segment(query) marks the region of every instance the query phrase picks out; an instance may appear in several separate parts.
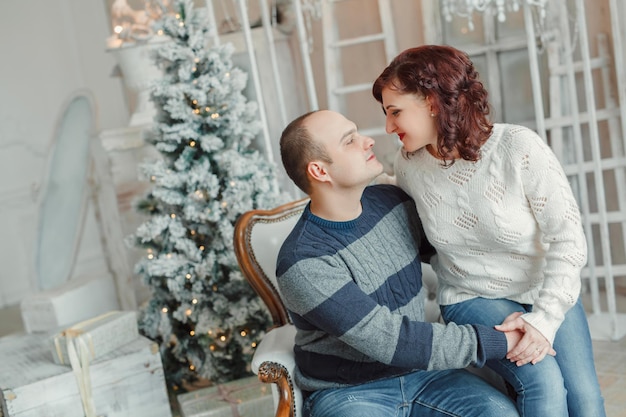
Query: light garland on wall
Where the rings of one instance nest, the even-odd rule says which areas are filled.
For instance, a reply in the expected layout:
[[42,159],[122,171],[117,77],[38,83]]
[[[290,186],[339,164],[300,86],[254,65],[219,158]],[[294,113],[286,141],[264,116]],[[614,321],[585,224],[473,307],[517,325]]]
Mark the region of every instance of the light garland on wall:
[[442,13],[447,22],[451,22],[454,15],[468,18],[468,26],[470,30],[475,30],[472,19],[473,13],[477,12],[482,13],[488,13],[496,16],[499,22],[506,22],[506,13],[511,12],[518,12],[524,2],[528,5],[537,9],[540,21],[545,20],[548,0],[442,0]]

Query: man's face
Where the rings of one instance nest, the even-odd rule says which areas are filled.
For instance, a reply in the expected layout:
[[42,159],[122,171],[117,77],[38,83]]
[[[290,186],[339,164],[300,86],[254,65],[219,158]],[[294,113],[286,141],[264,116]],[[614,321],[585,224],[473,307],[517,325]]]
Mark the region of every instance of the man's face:
[[356,125],[342,115],[332,111],[324,110],[312,114],[305,123],[308,130],[311,134],[313,140],[321,144],[325,149],[333,162],[331,164],[320,162],[324,169],[329,181],[340,188],[348,188],[354,186],[364,186],[368,184],[383,171],[383,166],[377,159],[373,151],[374,139],[358,134]]

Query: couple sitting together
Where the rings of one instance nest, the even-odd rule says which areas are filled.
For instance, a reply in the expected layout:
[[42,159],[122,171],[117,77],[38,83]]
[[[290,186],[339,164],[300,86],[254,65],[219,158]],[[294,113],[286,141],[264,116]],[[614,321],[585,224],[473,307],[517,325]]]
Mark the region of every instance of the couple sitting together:
[[[594,366],[590,335],[580,298],[580,272],[586,261],[587,249],[578,206],[557,158],[537,134],[521,126],[489,123],[487,94],[466,54],[448,46],[422,46],[404,51],[383,71],[373,85],[373,94],[386,116],[386,131],[397,135],[402,144],[394,164],[396,185],[370,185],[384,170],[373,151],[374,139],[359,134],[357,126],[340,114],[326,110],[311,112],[296,119],[284,129],[279,148],[287,174],[311,200],[280,250],[277,267],[278,284],[297,331],[295,348],[296,382],[305,396],[303,415],[316,417],[453,416],[597,417],[606,415]],[[421,279],[421,261],[430,262],[439,280],[438,300],[445,324],[424,322],[424,290]],[[471,365],[492,368],[510,385],[508,396],[464,368]]]

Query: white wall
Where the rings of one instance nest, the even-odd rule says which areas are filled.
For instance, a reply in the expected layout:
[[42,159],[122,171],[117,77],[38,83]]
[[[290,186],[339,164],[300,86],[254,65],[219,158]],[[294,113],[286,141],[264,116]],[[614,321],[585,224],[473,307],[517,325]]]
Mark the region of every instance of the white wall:
[[128,113],[125,96],[120,78],[110,77],[116,62],[105,50],[105,39],[110,34],[104,0],[22,0],[18,1],[3,1],[0,16],[0,49],[1,53],[0,78],[0,306],[17,303],[31,288],[37,217],[37,199],[39,188],[43,182],[45,164],[56,123],[64,104],[77,90],[86,89],[92,92],[97,104],[97,130],[127,125]]

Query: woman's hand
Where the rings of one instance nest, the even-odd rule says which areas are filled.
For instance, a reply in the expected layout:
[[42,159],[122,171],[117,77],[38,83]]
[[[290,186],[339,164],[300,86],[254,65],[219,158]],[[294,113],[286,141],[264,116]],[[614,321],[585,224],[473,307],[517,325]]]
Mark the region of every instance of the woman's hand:
[[494,326],[497,330],[507,332],[517,330],[523,333],[522,337],[513,348],[508,351],[506,358],[520,366],[530,363],[535,364],[544,359],[547,354],[551,355],[555,357],[556,353],[546,338],[536,329],[521,318],[522,312],[516,312],[508,316],[501,325]]

